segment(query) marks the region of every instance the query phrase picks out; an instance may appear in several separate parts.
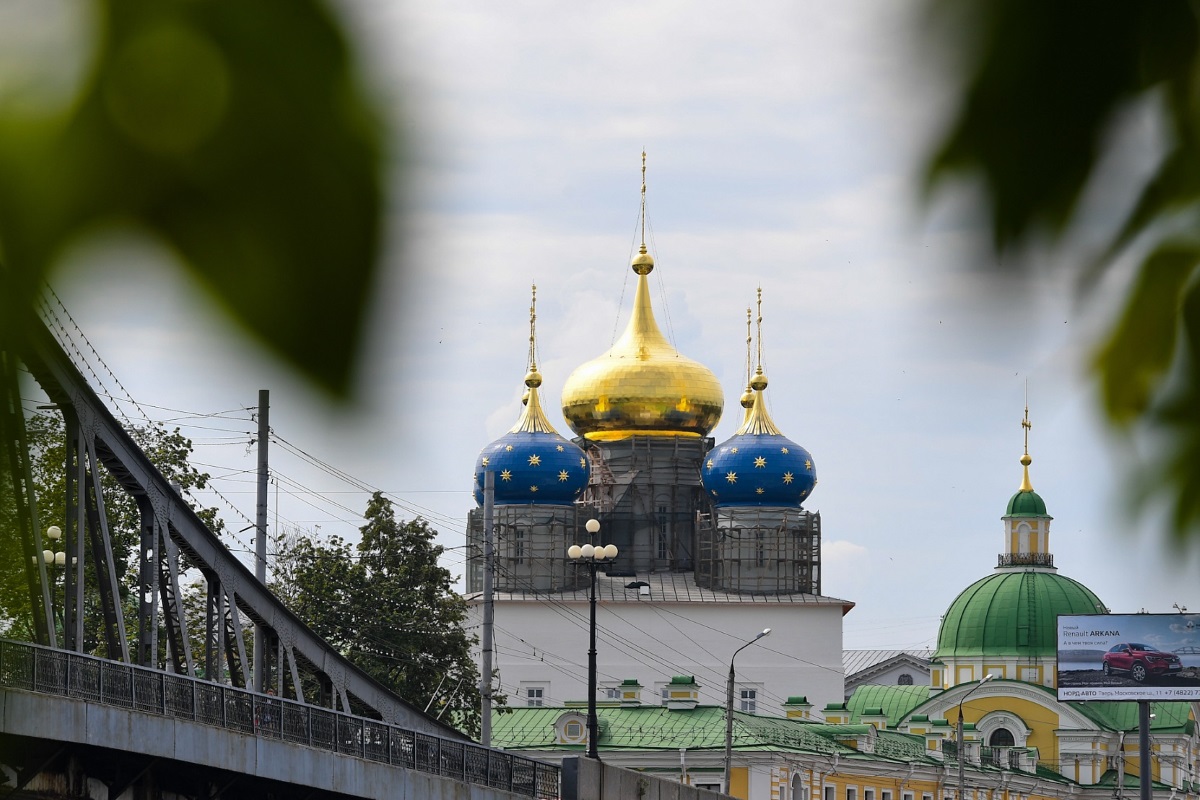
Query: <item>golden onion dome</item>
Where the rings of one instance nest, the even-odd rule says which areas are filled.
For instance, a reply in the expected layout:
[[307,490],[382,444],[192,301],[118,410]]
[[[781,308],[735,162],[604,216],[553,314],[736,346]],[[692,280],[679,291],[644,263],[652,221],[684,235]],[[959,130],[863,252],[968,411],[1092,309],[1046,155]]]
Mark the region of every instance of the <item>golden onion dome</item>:
[[578,434],[590,440],[613,441],[636,435],[683,436],[701,437],[707,435],[720,420],[724,402],[722,389],[715,375],[705,366],[680,354],[667,340],[660,330],[653,315],[647,277],[655,264],[643,245],[631,265],[638,276],[633,312],[627,328],[617,342],[603,355],[578,367],[567,380],[562,393],[562,410],[568,425]]

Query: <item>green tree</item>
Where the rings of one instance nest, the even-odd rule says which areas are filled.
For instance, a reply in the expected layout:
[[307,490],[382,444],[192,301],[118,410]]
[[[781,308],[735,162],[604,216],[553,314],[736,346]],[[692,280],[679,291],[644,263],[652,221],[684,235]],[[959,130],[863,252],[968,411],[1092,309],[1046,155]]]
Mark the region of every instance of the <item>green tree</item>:
[[[1123,157],[1112,128],[1132,108],[1153,118],[1166,138],[1166,151],[1147,180],[1111,189],[1110,202],[1130,208],[1125,218],[1110,226],[1100,251],[1073,260],[1092,264],[1080,274],[1084,290],[1099,280],[1101,270],[1127,254],[1139,260],[1139,267],[1121,313],[1094,349],[1091,365],[1108,419],[1119,432],[1146,435],[1151,444],[1146,463],[1130,463],[1141,500],[1160,499],[1168,503],[1176,541],[1200,535],[1200,337],[1200,7],[1186,0],[1139,3],[1042,3],[1031,0],[931,0],[928,18],[959,62],[945,71],[963,76],[953,121],[939,142],[925,174],[930,188],[960,175],[974,180],[991,209],[991,236],[1001,251],[1063,240],[1080,225],[1080,199],[1094,183],[1099,163]],[[1089,227],[1103,226],[1104,220],[1088,219]]]
[[354,546],[337,536],[322,542],[301,534],[281,557],[294,585],[277,587],[278,594],[294,598],[292,610],[321,637],[345,654],[348,659],[417,708],[426,708],[470,735],[478,737],[480,722],[479,672],[470,652],[475,639],[462,628],[468,610],[464,599],[453,590],[453,576],[437,562],[444,549],[434,541],[438,533],[420,518],[405,522],[397,521],[391,502],[377,491],[368,502],[360,543]]
[[[53,524],[63,527],[66,510],[65,486],[66,432],[62,416],[56,413],[36,413],[26,420],[29,452],[40,522],[44,530]],[[141,519],[136,503],[120,486],[114,477],[101,467],[99,471],[112,541],[113,554],[129,637],[136,636],[138,572]],[[169,429],[157,422],[128,428],[130,435],[169,481],[179,484],[187,501],[209,528],[220,535],[225,529],[216,507],[202,507],[189,497],[191,490],[207,488],[209,476],[190,464],[194,444],[177,428]],[[0,559],[0,635],[12,638],[33,638],[23,562],[17,558]],[[103,647],[101,613],[96,601],[95,575],[90,566],[90,548],[84,548],[87,561],[84,619],[84,652],[95,652]],[[50,576],[57,577],[58,600],[61,604],[61,576],[53,571]],[[21,553],[20,545],[14,540],[8,553]],[[5,497],[2,507],[13,513]],[[2,526],[10,536],[14,527]],[[11,491],[11,483],[6,480],[4,485]]]

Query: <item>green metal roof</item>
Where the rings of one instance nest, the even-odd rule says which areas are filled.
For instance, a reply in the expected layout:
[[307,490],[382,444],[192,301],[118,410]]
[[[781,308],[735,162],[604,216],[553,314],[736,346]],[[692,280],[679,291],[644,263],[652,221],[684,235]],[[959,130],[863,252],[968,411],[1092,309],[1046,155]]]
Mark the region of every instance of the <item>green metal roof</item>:
[[1045,501],[1035,492],[1031,490],[1019,490],[1009,501],[1006,511],[1005,517],[1048,517]]
[[974,583],[959,594],[943,617],[935,656],[991,656],[1054,657],[1056,653],[1057,615],[1062,614],[1096,614],[1104,605],[1089,589],[1078,582],[1052,572],[1030,571],[999,571]]
[[[598,708],[597,715],[602,727],[599,745],[602,750],[676,750],[680,748],[723,750],[725,732],[724,707],[700,706],[687,710],[670,710],[663,706]],[[870,733],[870,725],[835,725],[793,718],[769,717],[735,712],[733,748],[744,751],[792,751],[852,755],[859,751],[840,742]],[[584,750],[585,745],[561,745],[556,743],[555,722],[566,712],[579,713],[578,709],[558,707],[516,707],[503,712],[495,711],[492,717],[492,746],[513,750]],[[923,738],[894,731],[876,732],[876,758],[929,761],[925,751]]]
[[856,688],[846,705],[851,714],[851,722],[858,722],[865,711],[872,708],[881,708],[888,720],[889,727],[894,726],[912,710],[929,698],[929,686],[905,685],[873,685],[865,684]]
[[[1097,703],[1071,702],[1068,704],[1104,728],[1115,731],[1127,731],[1136,730],[1139,726],[1137,702],[1101,702]],[[1195,726],[1195,721],[1191,719],[1191,704],[1187,702],[1153,702],[1151,706],[1151,731],[1157,733],[1180,732],[1191,733]]]
[[[1090,719],[1103,729],[1114,731],[1128,731],[1138,729],[1138,702],[1078,702],[1068,701],[1064,703]],[[1191,718],[1191,703],[1184,701],[1172,702],[1151,702],[1151,712],[1155,715],[1151,722],[1151,731],[1155,733],[1186,732],[1191,733],[1197,723]],[[1048,687],[1005,679],[997,679],[992,682],[992,686],[1001,686],[1005,683],[1018,683],[1044,692],[1052,703],[1058,703],[1056,690]],[[913,714],[907,719],[908,723],[926,720],[926,715]],[[935,723],[947,724],[947,720],[936,720]],[[937,698],[928,698],[927,702],[935,703]],[[918,710],[921,706],[916,706],[911,710]],[[895,724],[889,717],[889,725]]]
[[[1109,769],[1101,777],[1095,785],[1103,787],[1115,787],[1117,784],[1118,771]],[[1136,789],[1140,786],[1140,776],[1135,772],[1126,772],[1123,777],[1123,788]],[[1168,790],[1174,788],[1169,785],[1162,783],[1159,781],[1151,780],[1152,788],[1159,790]]]

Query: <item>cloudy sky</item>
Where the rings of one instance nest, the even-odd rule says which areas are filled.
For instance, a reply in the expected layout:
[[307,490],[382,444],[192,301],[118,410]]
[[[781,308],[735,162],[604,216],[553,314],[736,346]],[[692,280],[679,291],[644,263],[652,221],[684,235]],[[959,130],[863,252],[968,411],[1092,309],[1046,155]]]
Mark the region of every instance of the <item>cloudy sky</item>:
[[[567,4],[347,0],[343,9],[407,156],[399,164],[387,264],[377,291],[360,404],[349,412],[329,408],[247,342],[235,339],[165,254],[145,244],[109,239],[77,248],[55,279],[58,293],[114,374],[150,416],[178,423],[198,444],[197,457],[236,512],[214,497],[234,531],[247,526],[255,508],[248,408],[260,387],[272,390],[271,427],[295,449],[275,448],[278,524],[343,535],[355,532],[366,494],[296,455],[301,451],[399,499],[405,514],[423,513],[441,530],[446,547],[461,548],[475,455],[516,421],[525,366],[529,284],[538,283],[539,345],[551,421],[568,433],[554,402],[570,370],[606,349],[629,315],[642,150],[649,152],[648,204],[656,313],[681,350],[716,372],[734,409],[743,384],[745,309],[762,286],[771,415],[787,435],[813,452],[821,482],[806,506],[823,513],[825,593],[857,603],[844,622],[847,648],[909,648],[935,645],[939,617],[959,590],[991,570],[1002,545],[1000,516],[1020,481],[1021,421],[1028,382],[1033,483],[1055,517],[1050,545],[1062,572],[1086,583],[1115,611],[1170,611],[1173,602],[1200,608],[1195,556],[1176,567],[1150,522],[1129,521],[1120,477],[1129,449],[1102,433],[1085,369],[1089,345],[1121,275],[1082,305],[1070,278],[1045,266],[1071,258],[1068,252],[1035,257],[1026,271],[994,270],[966,191],[952,190],[923,206],[916,177],[952,99],[949,62],[933,58],[910,4],[870,2],[623,2]],[[727,412],[714,436],[728,438],[740,414]],[[446,563],[461,574],[462,550],[456,549]],[[1088,201],[1105,214],[1103,191]]]

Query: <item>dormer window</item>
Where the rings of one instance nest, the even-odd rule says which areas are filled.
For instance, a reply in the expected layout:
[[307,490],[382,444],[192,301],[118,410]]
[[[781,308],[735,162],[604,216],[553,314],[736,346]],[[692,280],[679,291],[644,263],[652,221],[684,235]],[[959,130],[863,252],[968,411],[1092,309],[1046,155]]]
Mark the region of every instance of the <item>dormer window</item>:
[[585,745],[587,738],[586,717],[578,712],[570,711],[561,715],[554,723],[556,743],[560,745]]

